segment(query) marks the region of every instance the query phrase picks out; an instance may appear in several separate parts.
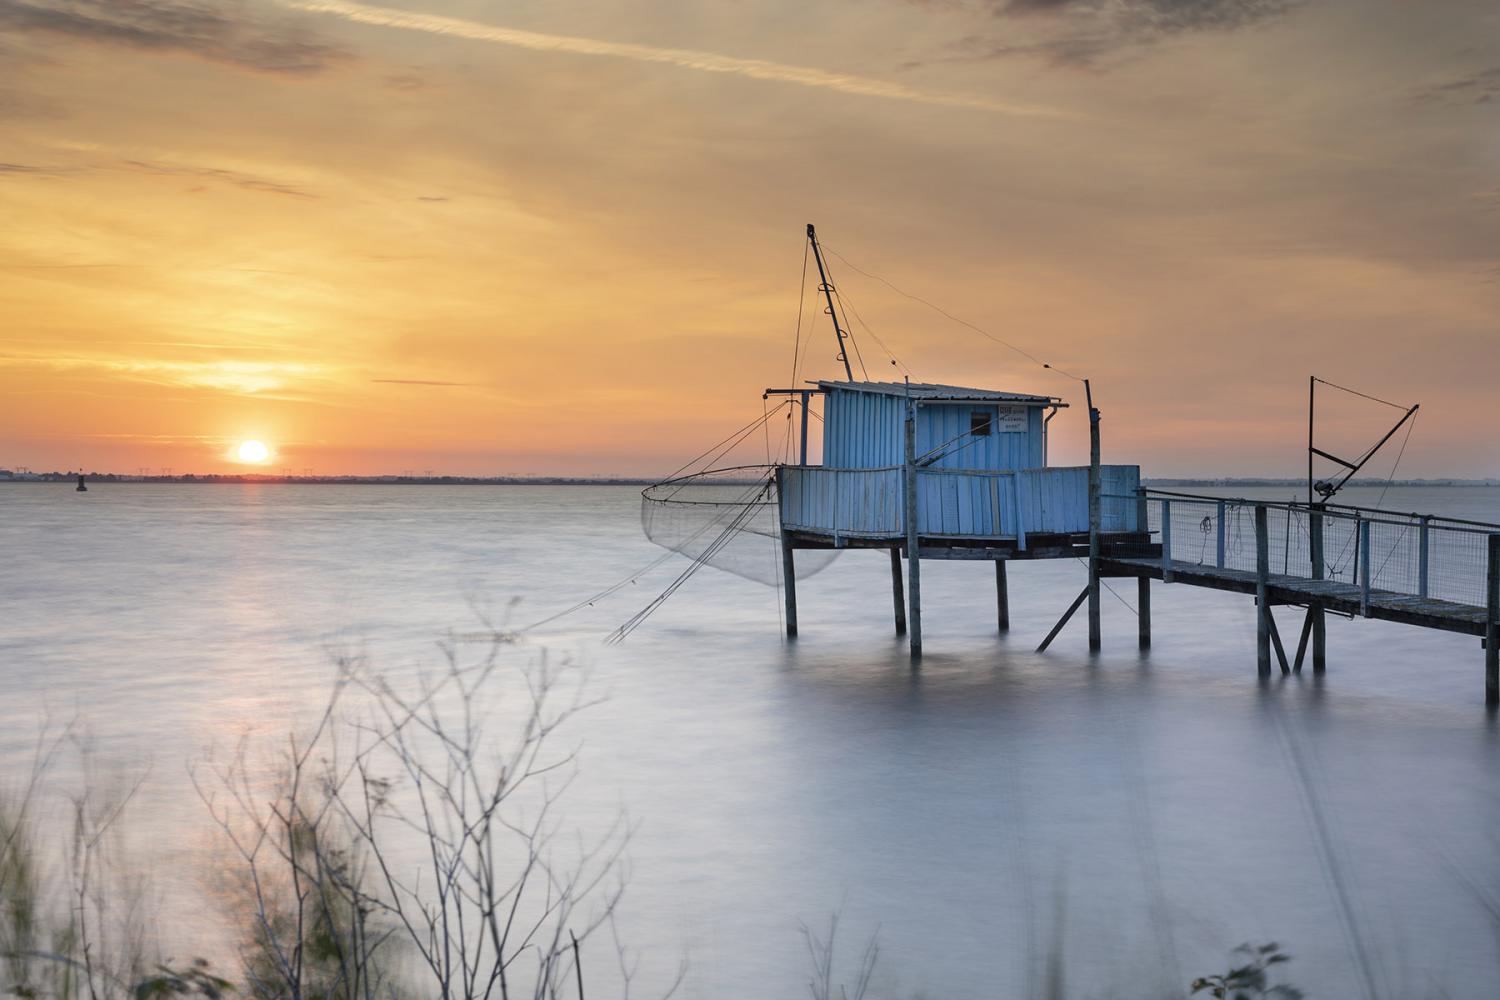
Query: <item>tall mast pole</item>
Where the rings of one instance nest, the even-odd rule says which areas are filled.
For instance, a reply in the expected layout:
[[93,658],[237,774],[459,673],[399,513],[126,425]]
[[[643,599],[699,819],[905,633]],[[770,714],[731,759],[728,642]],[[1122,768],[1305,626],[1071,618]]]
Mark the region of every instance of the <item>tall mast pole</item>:
[[813,224],[809,223],[807,227],[807,235],[811,245],[818,268],[820,280],[820,290],[824,294],[827,304],[827,312],[831,316],[838,342],[838,358],[845,367],[847,380],[853,382],[852,372],[844,342],[846,337],[832,296],[834,290],[828,279],[822,255]]

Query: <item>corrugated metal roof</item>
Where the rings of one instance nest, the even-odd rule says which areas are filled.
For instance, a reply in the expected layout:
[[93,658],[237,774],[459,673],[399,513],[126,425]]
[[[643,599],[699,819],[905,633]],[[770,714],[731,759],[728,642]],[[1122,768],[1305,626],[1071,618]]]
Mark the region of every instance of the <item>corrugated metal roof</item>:
[[819,380],[814,384],[824,389],[839,389],[905,397],[909,393],[912,398],[925,401],[1002,402],[1042,406],[1067,406],[1057,397],[1013,393],[994,390],[929,383],[905,383],[891,382]]

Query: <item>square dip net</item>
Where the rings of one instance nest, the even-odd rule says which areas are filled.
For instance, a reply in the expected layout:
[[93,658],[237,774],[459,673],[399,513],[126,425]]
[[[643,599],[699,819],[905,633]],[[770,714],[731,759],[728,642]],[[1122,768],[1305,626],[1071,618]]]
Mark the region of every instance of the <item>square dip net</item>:
[[[779,512],[774,465],[752,465],[709,470],[667,479],[642,491],[641,518],[644,533],[652,542],[690,558],[694,563],[706,565],[773,587],[780,582],[782,570]],[[794,562],[798,580],[821,571],[837,557],[838,550],[800,549]]]

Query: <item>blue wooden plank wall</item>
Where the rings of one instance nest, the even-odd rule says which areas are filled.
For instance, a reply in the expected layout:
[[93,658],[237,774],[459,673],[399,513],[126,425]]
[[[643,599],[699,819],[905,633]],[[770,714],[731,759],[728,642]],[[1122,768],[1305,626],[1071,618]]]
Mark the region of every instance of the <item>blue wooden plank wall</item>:
[[1035,468],[1043,465],[1041,433],[1041,408],[1027,407],[1028,432],[993,432],[988,435],[971,435],[971,415],[981,411],[991,419],[993,428],[998,427],[999,407],[995,405],[930,403],[919,406],[917,413],[916,448],[919,457],[940,449],[942,455],[930,468],[1003,470]]
[[[1028,431],[970,435],[972,412],[984,411],[998,428],[999,405],[959,403],[922,403],[917,410],[916,446],[919,456],[941,449],[943,455],[930,467],[957,469],[1023,469],[1043,466],[1043,408],[1025,407]],[[887,394],[834,389],[829,391],[825,402],[823,465],[832,468],[858,469],[881,468],[905,462],[904,398]]]
[[824,465],[833,468],[880,468],[900,464],[904,459],[904,399],[890,395],[833,389],[827,394],[824,413]]
[[[1088,528],[1087,467],[1043,468],[1003,472],[924,469],[917,473],[918,529],[922,535],[1018,539],[1026,534],[1087,532]],[[787,467],[784,476],[785,488],[779,504],[784,527],[837,535],[892,538],[903,535],[904,471],[898,466],[879,469],[834,469],[823,467]],[[1139,484],[1139,466],[1101,466],[1101,528],[1107,532],[1137,531],[1137,501],[1109,497],[1132,497]]]

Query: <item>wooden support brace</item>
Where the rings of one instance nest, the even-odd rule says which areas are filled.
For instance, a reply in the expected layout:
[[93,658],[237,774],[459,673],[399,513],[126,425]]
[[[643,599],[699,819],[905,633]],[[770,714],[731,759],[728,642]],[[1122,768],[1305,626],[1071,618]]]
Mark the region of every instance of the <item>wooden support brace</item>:
[[1266,609],[1266,617],[1268,621],[1272,641],[1282,674],[1287,675],[1291,672],[1285,650],[1271,609],[1269,604]]
[[1315,610],[1319,610],[1314,606],[1309,606],[1304,621],[1292,669],[1294,673],[1300,673],[1313,627]]
[[1078,596],[1064,613],[1056,624],[1037,648],[1037,652],[1044,652],[1062,630],[1071,618],[1088,598],[1090,594],[1090,586],[1085,586]]

